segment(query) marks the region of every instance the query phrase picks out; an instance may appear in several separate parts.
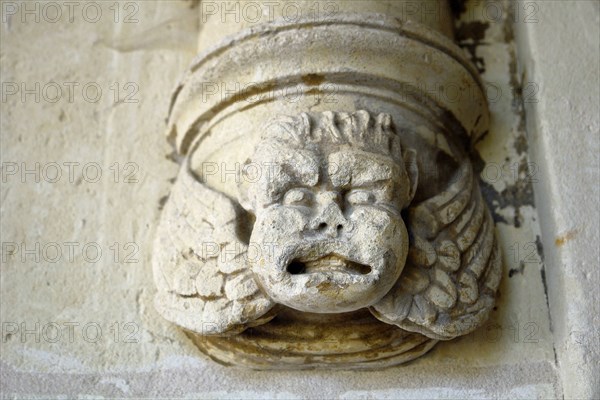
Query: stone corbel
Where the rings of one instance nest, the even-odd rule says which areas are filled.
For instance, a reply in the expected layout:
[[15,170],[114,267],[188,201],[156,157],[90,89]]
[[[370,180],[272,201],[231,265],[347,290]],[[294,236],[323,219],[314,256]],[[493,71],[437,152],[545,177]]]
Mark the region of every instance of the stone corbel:
[[[338,12],[290,19],[280,18],[264,24],[243,28],[201,52],[175,90],[168,120],[168,136],[181,160],[181,169],[162,214],[152,259],[157,289],[156,308],[164,318],[184,328],[202,351],[221,363],[260,369],[291,368],[378,368],[408,361],[427,353],[437,342],[469,333],[482,324],[493,307],[501,273],[501,262],[492,219],[482,196],[468,156],[469,149],[488,129],[489,117],[484,93],[476,69],[451,39],[451,22],[446,2],[423,2],[439,8],[439,20],[428,15],[416,21],[398,15],[406,2],[397,1],[387,14],[365,12],[366,6],[345,2]],[[375,10],[387,2],[373,2]]]

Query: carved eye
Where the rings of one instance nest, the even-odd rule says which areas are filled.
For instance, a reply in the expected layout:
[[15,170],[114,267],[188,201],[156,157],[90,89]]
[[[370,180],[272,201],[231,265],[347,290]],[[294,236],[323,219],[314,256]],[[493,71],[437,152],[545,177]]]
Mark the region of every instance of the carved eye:
[[312,193],[305,189],[295,188],[289,190],[285,195],[284,200],[284,204],[289,205],[310,206],[312,199]]
[[373,193],[367,190],[357,189],[358,190],[353,190],[349,192],[346,196],[347,202],[353,205],[370,204],[375,203],[375,197]]

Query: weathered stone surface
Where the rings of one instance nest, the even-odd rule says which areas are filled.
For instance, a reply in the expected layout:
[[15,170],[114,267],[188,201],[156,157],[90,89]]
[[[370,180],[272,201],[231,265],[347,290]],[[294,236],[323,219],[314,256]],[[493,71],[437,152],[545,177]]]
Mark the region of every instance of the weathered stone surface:
[[[223,276],[222,289],[212,297],[202,296],[202,311],[170,313],[174,306],[160,291],[184,297],[193,292],[190,285],[181,283],[181,288],[160,286],[156,306],[166,318],[201,335],[239,333],[248,327],[266,323],[262,334],[280,351],[280,360],[259,361],[242,346],[244,335],[232,342],[230,351],[239,352],[239,364],[260,368],[299,367],[298,362],[286,361],[286,352],[304,354],[303,368],[342,363],[341,367],[366,368],[409,361],[430,348],[434,341],[468,334],[484,322],[493,306],[501,262],[490,257],[494,240],[493,224],[480,193],[468,156],[469,147],[486,131],[489,119],[486,101],[475,69],[448,38],[427,26],[382,15],[354,12],[290,23],[282,20],[240,31],[199,55],[174,93],[167,133],[183,160],[180,175],[165,207],[154,252],[154,274],[162,277],[178,270],[177,263],[191,258],[202,272],[195,284],[212,286]],[[269,332],[286,308],[314,315],[324,329],[332,315],[348,313],[348,327],[356,325],[357,313],[369,309],[376,318],[370,322],[374,336],[383,322],[414,334],[374,352],[375,359],[389,361],[366,363],[367,353],[356,349],[356,358],[339,358],[340,343],[323,346],[324,358],[319,362],[305,358],[316,351],[316,345],[294,350],[284,334]],[[423,82],[436,86],[454,85],[471,94],[458,102],[442,96],[432,97],[420,87]],[[205,96],[205,81],[240,82],[245,90],[220,96]],[[225,355],[217,340],[208,338],[196,342],[213,357],[235,363],[235,357]],[[312,105],[311,92],[340,96],[335,109],[319,101]],[[473,274],[477,290],[465,294],[459,282],[466,270]],[[226,149],[228,142],[245,134],[245,147]],[[290,86],[299,92],[296,100],[291,103],[284,93]],[[286,328],[304,331],[301,315],[291,314],[299,322]],[[221,328],[198,329],[205,322],[213,322]],[[270,99],[249,100],[268,90]],[[438,137],[432,143],[424,129]]]
[[[169,319],[201,335],[200,322],[215,322],[221,329],[211,329],[210,334],[229,334],[271,319],[286,308],[319,315],[324,325],[330,314],[356,313],[367,308],[381,321],[434,340],[449,339],[471,332],[488,317],[499,282],[500,261],[489,257],[494,237],[490,218],[481,199],[464,144],[476,142],[487,129],[489,118],[484,94],[475,69],[450,39],[444,23],[414,17],[410,20],[366,12],[359,3],[352,11],[289,22],[284,18],[238,31],[199,55],[173,95],[167,134],[184,161],[161,221],[154,259],[155,274],[161,279],[190,257],[203,271],[196,283],[212,286],[223,276],[220,295],[202,297],[202,311],[172,313],[174,305],[162,302],[172,297],[158,293],[157,308]],[[466,305],[458,294],[459,277],[468,269],[473,271],[481,288]],[[437,88],[452,85],[469,94],[459,101],[429,94],[422,84]],[[205,83],[218,81],[245,88],[207,97]],[[190,281],[177,279],[180,288],[160,286],[158,290],[181,296],[194,296]],[[227,150],[227,143],[245,134],[248,146]],[[335,96],[335,108],[312,96]],[[378,350],[377,359],[388,358],[396,349]],[[286,335],[272,338],[285,353]],[[300,95],[291,103],[285,93],[291,87]],[[327,364],[335,362],[335,346],[329,347]],[[448,9],[445,2],[434,2],[441,9]],[[402,275],[406,263],[412,272]],[[432,130],[437,140],[428,140]],[[361,363],[347,361],[349,367]]]

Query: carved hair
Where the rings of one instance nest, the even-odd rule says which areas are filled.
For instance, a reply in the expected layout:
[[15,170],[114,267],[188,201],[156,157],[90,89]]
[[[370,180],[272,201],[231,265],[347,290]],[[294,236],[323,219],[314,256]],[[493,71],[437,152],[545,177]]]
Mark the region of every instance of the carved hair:
[[360,110],[353,113],[328,111],[314,114],[302,113],[297,116],[277,116],[267,123],[262,139],[281,141],[296,148],[309,147],[313,144],[350,145],[358,147],[367,151],[389,156],[397,162],[402,163],[402,152],[400,138],[393,128],[391,115],[384,113],[380,113],[374,118],[366,110]]

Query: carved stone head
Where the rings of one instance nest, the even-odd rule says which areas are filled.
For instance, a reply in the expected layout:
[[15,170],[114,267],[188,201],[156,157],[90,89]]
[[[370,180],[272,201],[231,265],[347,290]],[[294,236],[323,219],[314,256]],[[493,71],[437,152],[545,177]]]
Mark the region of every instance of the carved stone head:
[[[491,219],[479,193],[469,160],[464,158],[448,182],[437,182],[444,190],[413,205],[418,183],[417,152],[404,148],[388,113],[350,112],[301,113],[296,116],[279,116],[267,122],[250,158],[246,160],[235,200],[202,184],[185,164],[168,203],[159,230],[154,272],[160,289],[156,306],[165,317],[200,335],[240,334],[225,344],[214,338],[198,345],[217,357],[231,356],[220,347],[233,345],[248,358],[248,344],[258,337],[275,347],[283,345],[276,335],[302,330],[324,333],[332,315],[348,319],[335,334],[351,335],[358,326],[369,326],[369,337],[382,339],[388,337],[382,323],[401,328],[392,333],[399,343],[386,345],[381,351],[382,363],[402,345],[422,355],[436,340],[449,339],[472,331],[484,320],[491,309],[499,279],[500,262]],[[317,349],[329,357],[327,363],[337,363],[337,346],[315,343],[301,357],[307,357]],[[398,358],[406,360],[416,355],[401,349]],[[266,358],[264,341],[254,350]],[[251,229],[249,235],[241,235],[242,224]],[[256,337],[244,330],[263,329]],[[307,328],[305,317],[317,325]],[[355,355],[353,362],[370,356]],[[212,343],[216,349],[205,348]],[[275,359],[269,365],[280,363]]]
[[250,241],[252,248],[257,251],[256,257],[250,257],[251,267],[264,291],[276,302],[301,311],[320,313],[335,313],[351,311],[371,306],[382,298],[392,287],[402,272],[408,251],[408,232],[400,214],[413,197],[418,182],[414,151],[402,151],[399,138],[392,127],[390,115],[380,114],[373,118],[366,110],[353,113],[326,112],[312,115],[303,113],[296,117],[279,117],[269,122],[252,158],[247,161],[244,171],[251,171],[253,176],[245,176],[240,187],[241,204],[256,217]]

